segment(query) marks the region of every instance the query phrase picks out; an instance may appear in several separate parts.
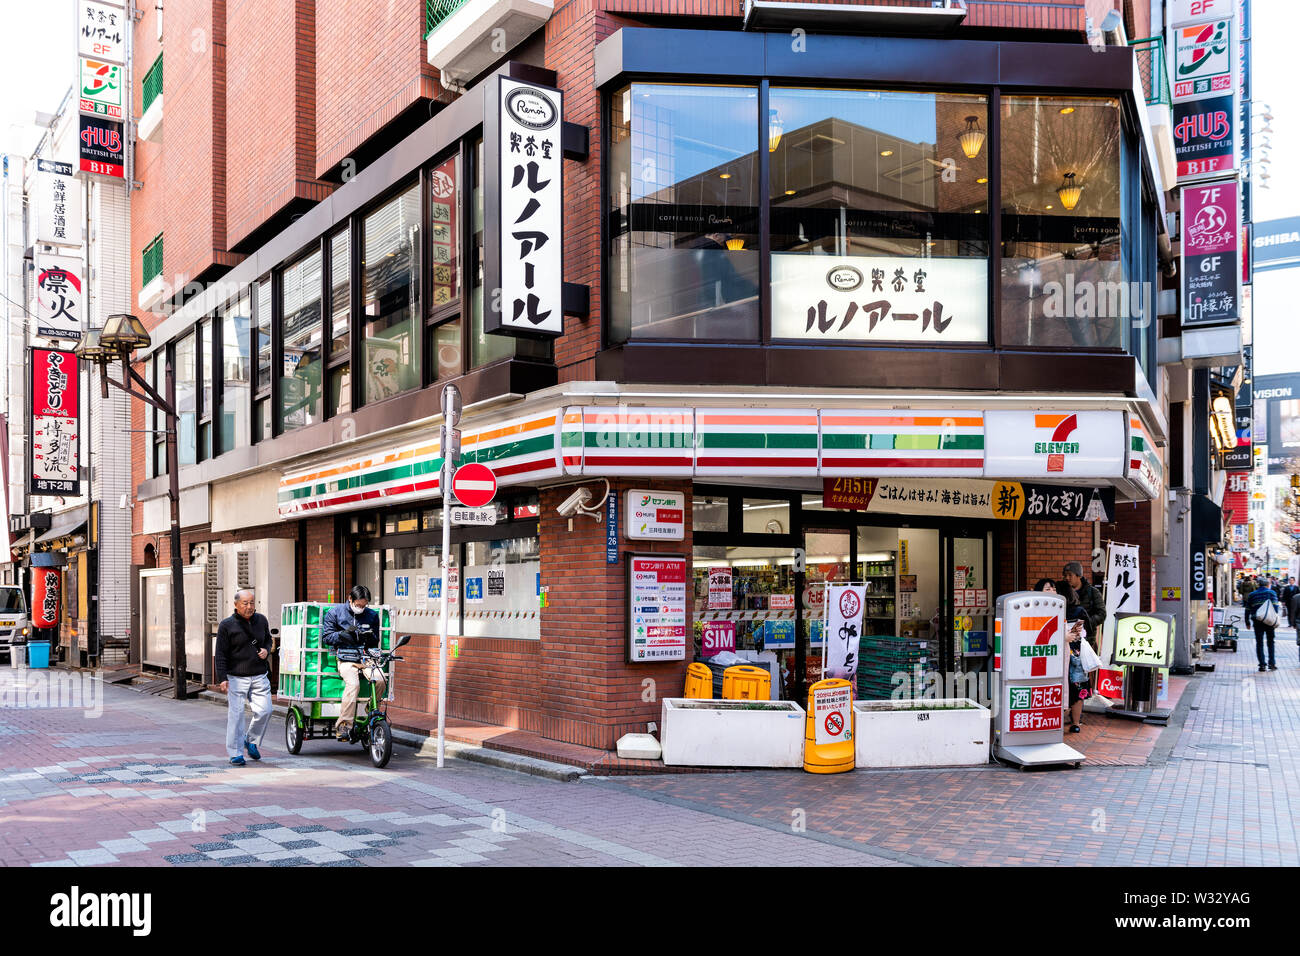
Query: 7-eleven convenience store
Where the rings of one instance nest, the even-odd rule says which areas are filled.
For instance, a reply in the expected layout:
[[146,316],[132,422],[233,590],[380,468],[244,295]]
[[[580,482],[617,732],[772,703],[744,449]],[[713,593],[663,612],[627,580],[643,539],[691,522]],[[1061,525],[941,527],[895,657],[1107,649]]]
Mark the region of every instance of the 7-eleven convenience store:
[[[863,635],[909,635],[933,642],[925,670],[959,677],[988,672],[995,596],[1060,574],[1064,561],[1083,560],[1149,497],[1148,478],[1160,462],[1130,402],[1056,399],[1051,404],[951,397],[902,410],[870,395],[722,394],[705,390],[628,393],[607,383],[581,383],[544,390],[509,415],[465,415],[461,460],[485,463],[498,475],[497,526],[452,528],[450,614],[449,711],[454,717],[517,728],[573,743],[609,749],[618,737],[658,719],[659,697],[680,695],[687,663],[722,648],[770,669],[776,694],[791,697],[820,675],[822,596],[825,583],[860,579],[868,585]],[[278,512],[287,522],[336,516],[339,593],[360,582],[395,610],[398,632],[417,634],[397,683],[397,709],[427,715],[434,711],[442,568],[438,428],[430,422],[403,441],[377,442],[367,451],[306,459],[279,479]],[[635,560],[679,559],[685,573],[684,601],[647,610],[631,588]],[[556,509],[582,487],[589,491],[584,512],[563,516]],[[865,677],[859,694],[890,696]]]

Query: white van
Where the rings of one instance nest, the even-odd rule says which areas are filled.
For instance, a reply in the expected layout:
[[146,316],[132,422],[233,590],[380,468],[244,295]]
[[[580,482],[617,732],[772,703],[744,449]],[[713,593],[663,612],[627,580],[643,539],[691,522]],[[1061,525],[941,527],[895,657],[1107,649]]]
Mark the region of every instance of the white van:
[[13,586],[0,586],[0,654],[9,658],[12,664],[12,645],[26,645],[30,632],[30,622],[25,595],[21,587]]

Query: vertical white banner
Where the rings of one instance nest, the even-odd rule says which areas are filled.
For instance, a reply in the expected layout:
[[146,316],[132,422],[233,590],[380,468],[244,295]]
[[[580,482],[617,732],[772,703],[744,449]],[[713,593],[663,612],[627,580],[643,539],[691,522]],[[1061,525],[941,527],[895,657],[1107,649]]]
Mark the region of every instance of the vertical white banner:
[[823,675],[824,679],[837,678],[854,681],[858,665],[859,647],[866,589],[865,585],[851,584],[847,585],[832,585],[828,586],[826,607],[827,625],[826,635],[827,645],[826,668]]
[[80,184],[74,177],[73,164],[41,159],[37,159],[36,242],[61,245],[81,246],[81,219]]
[[485,290],[489,298],[484,307],[485,331],[512,334],[555,336],[563,333],[562,274],[563,147],[562,140],[562,94],[557,90],[501,78],[499,113],[499,183],[500,291]]
[[83,263],[81,259],[64,256],[37,254],[36,260],[37,334],[42,337],[78,342],[82,335],[83,299]]
[[1114,643],[1116,612],[1140,612],[1140,586],[1139,546],[1111,543],[1108,547],[1105,599],[1106,616],[1100,639],[1099,653],[1104,665],[1108,667]]

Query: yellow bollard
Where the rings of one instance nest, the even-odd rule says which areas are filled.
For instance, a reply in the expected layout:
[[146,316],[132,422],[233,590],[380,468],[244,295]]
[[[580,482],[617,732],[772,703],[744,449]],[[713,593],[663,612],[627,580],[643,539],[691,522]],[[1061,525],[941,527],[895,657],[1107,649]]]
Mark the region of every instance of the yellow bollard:
[[813,684],[809,690],[805,735],[804,770],[811,773],[836,773],[853,770],[855,766],[855,715],[853,711],[853,686],[849,681],[841,679],[826,679]]
[[684,697],[690,699],[712,699],[712,672],[707,665],[696,662],[688,665],[684,693]]
[[728,700],[770,700],[771,678],[768,669],[744,665],[735,665],[724,670],[721,697]]

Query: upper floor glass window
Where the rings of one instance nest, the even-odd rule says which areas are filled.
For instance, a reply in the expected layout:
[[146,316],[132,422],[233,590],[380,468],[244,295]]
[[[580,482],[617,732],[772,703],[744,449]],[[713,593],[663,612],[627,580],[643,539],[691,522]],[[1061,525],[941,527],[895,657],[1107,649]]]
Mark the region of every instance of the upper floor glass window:
[[[476,368],[512,357],[552,360],[553,344],[551,340],[485,333],[483,319],[484,297],[484,189],[484,153],[480,139],[474,149],[471,204],[472,220],[472,237],[469,244],[469,270],[472,277],[470,300],[470,326],[469,330],[470,368]],[[434,331],[438,341],[439,365],[438,373],[441,378],[451,371],[451,363],[458,358],[453,349],[456,332],[444,325]]]
[[329,350],[331,357],[348,352],[350,345],[350,322],[351,312],[350,253],[351,247],[349,231],[346,227],[339,230],[330,237],[329,244],[331,263],[331,289],[330,304],[331,318]]
[[237,447],[247,445],[249,440],[250,389],[250,336],[251,296],[246,290],[242,295],[228,303],[221,313],[221,342],[222,396],[219,429],[219,454]]
[[260,282],[257,289],[256,330],[257,334],[257,389],[259,393],[269,388],[272,362],[271,324],[272,308],[271,281],[269,277]]
[[178,420],[177,448],[179,466],[190,465],[196,463],[197,391],[196,364],[196,334],[192,332],[175,342],[174,349],[176,408]]
[[318,249],[284,269],[282,282],[283,294],[282,324],[283,368],[280,384],[281,427],[284,431],[317,423],[321,419],[322,359],[322,255]]
[[364,372],[361,376],[363,400],[369,404],[420,386],[421,324],[418,307],[419,281],[420,192],[417,184],[365,216],[363,223],[362,277]]
[[631,337],[742,340],[759,337],[758,90],[752,87],[698,86],[636,83],[615,94],[612,102],[609,181],[611,255],[609,266],[610,338],[621,342]]
[[987,285],[989,240],[987,118],[986,98],[977,95],[772,87],[765,135],[770,163],[772,337],[825,341],[987,342]]
[[1132,307],[1121,259],[1121,120],[1118,100],[1037,96],[1003,96],[1001,117],[1002,233],[1001,286],[1003,344],[1046,347],[1121,348],[1127,341],[1127,319]]

